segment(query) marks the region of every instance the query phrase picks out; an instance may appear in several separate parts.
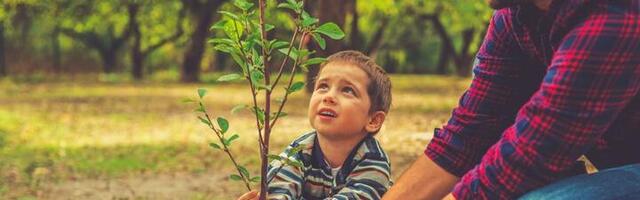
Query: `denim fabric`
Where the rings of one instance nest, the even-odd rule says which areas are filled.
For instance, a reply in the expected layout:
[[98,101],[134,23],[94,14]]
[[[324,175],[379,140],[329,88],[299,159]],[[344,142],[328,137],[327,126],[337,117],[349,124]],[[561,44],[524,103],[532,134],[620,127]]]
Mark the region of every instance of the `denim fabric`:
[[521,197],[520,200],[536,200],[540,199],[547,200],[568,200],[613,199],[640,199],[640,164],[633,164],[620,167],[608,169],[592,174],[585,174],[572,177],[565,179],[530,192]]

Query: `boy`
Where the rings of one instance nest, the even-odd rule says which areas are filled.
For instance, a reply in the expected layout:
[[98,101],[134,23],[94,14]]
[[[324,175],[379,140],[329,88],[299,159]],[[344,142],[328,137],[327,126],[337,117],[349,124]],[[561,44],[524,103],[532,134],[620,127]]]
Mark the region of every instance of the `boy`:
[[[292,157],[302,163],[302,168],[289,165],[282,166],[281,161],[272,161],[267,178],[273,178],[268,187],[268,199],[380,199],[391,185],[390,174],[390,166],[387,156],[373,136],[378,132],[389,110],[391,99],[391,84],[387,74],[371,59],[358,51],[343,51],[334,54],[321,66],[310,101],[308,112],[308,118],[315,131],[303,135],[294,141],[281,155],[286,156],[293,149],[297,147],[302,149]],[[240,197],[241,200],[257,199],[258,192],[249,192]]]

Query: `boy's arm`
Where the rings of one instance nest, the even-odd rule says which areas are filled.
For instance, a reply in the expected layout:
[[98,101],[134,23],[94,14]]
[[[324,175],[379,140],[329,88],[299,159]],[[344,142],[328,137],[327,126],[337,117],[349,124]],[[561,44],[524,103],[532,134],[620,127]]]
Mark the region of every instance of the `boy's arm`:
[[359,199],[376,200],[381,199],[382,195],[386,192],[391,185],[390,174],[390,166],[388,160],[384,158],[366,158],[357,165],[347,177],[345,187],[343,188],[331,197],[327,198],[327,200],[347,199]]

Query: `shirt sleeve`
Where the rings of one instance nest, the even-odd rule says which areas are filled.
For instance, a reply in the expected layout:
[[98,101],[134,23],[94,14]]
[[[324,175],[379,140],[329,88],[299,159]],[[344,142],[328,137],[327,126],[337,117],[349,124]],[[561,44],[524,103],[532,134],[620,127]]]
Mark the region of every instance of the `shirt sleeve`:
[[346,179],[345,187],[341,189],[331,197],[324,199],[327,200],[351,200],[355,199],[368,200],[379,200],[392,184],[390,178],[390,165],[387,159],[383,158],[373,158],[369,157],[360,162],[352,171]]
[[572,167],[577,158],[592,148],[596,142],[616,119],[618,115],[632,99],[637,97],[640,89],[640,18],[629,14],[614,15],[593,13],[589,18],[569,31],[560,43],[547,70],[540,87],[518,112],[514,123],[507,128],[498,142],[492,145],[483,157],[480,163],[467,173],[455,187],[452,194],[460,199],[475,199],[479,198],[492,199],[513,199],[529,191],[557,180],[564,173]]
[[[303,183],[303,169],[299,167],[287,164],[283,164],[283,161],[275,160],[270,163],[269,170],[266,176],[272,181],[268,183],[268,199],[273,200],[296,200],[301,198]],[[286,148],[284,152],[279,155],[282,158],[288,158],[289,153],[294,149],[291,145]]]
[[425,150],[426,155],[442,168],[456,176],[461,177],[476,165],[489,147],[499,139],[501,132],[513,123],[517,110],[535,90],[530,86],[521,84],[532,76],[526,72],[526,63],[530,63],[515,41],[515,37],[509,30],[511,25],[508,10],[504,9],[495,12],[491,20],[484,40],[474,62],[474,77],[469,88],[460,99],[459,104],[453,111],[452,116],[446,125],[434,133],[434,137]]

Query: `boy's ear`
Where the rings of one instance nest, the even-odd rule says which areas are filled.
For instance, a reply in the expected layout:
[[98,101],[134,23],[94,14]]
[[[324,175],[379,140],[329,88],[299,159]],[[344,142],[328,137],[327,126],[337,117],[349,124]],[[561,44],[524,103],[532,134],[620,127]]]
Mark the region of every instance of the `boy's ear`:
[[381,127],[384,121],[386,116],[385,112],[381,111],[376,111],[375,113],[371,114],[369,121],[365,127],[365,130],[370,133],[377,132]]

